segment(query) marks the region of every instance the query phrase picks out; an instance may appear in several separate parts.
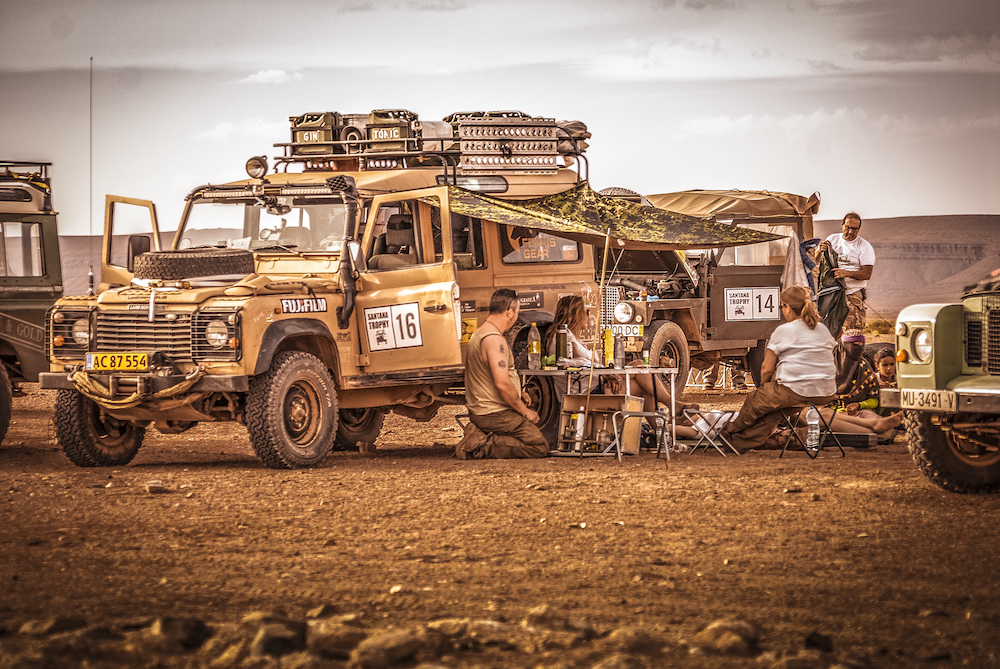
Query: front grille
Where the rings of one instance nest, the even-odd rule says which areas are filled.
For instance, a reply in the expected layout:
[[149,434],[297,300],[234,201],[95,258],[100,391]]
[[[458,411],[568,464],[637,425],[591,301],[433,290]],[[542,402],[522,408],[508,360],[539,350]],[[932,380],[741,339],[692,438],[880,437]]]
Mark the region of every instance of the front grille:
[[167,320],[168,313],[156,313],[153,322],[149,322],[147,310],[132,312],[101,311],[97,313],[96,326],[96,335],[92,350],[104,352],[147,351],[158,351],[175,360],[191,360],[191,315],[186,313],[170,313],[177,318],[173,320]]
[[624,299],[624,288],[620,286],[605,286],[603,303],[600,316],[600,326],[602,331],[611,327],[614,320],[613,314],[615,306]]
[[982,333],[983,329],[982,314],[974,312],[965,312],[965,318],[966,364],[970,366],[978,366],[982,365],[983,343]]
[[971,367],[979,367],[987,374],[1000,374],[1000,295],[989,295],[982,298],[982,312],[965,312],[965,361]]
[[1000,374],[1000,309],[993,309],[988,312],[987,321],[987,334],[985,371],[991,374]]

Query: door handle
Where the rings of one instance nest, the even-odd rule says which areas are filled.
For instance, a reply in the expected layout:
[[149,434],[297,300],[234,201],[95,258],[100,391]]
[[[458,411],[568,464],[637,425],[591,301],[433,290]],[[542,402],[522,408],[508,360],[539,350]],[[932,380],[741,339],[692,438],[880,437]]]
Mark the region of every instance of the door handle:
[[433,305],[424,307],[424,311],[431,312],[439,312],[447,310],[449,308],[443,304],[439,304],[437,305]]

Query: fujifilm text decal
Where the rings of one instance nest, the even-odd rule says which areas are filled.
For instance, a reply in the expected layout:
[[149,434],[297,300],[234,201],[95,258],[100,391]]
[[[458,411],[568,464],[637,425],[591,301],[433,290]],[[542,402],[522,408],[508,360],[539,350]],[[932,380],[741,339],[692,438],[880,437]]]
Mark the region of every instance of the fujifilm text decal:
[[327,312],[327,302],[325,298],[291,298],[279,300],[281,303],[282,313],[291,314],[314,313]]

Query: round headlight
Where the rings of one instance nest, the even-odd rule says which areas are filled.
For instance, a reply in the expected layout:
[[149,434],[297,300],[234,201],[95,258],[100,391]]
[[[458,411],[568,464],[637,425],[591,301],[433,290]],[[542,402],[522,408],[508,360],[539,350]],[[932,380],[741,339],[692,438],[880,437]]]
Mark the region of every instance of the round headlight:
[[75,343],[81,346],[85,346],[89,343],[90,339],[89,321],[86,319],[79,319],[74,322],[72,326],[72,337]]
[[929,330],[923,329],[919,329],[915,334],[913,338],[913,351],[916,357],[921,361],[928,361],[931,355],[933,346],[932,338]]
[[895,331],[896,335],[901,336],[905,336],[908,332],[908,328],[905,322],[900,321],[896,325]]
[[615,306],[613,314],[616,321],[620,323],[627,323],[631,321],[634,315],[634,308],[630,303],[624,302],[620,302]]
[[208,323],[205,329],[205,337],[208,344],[214,348],[221,348],[226,345],[229,335],[229,329],[226,323],[221,320],[213,320]]
[[245,165],[247,173],[251,178],[258,179],[262,178],[266,175],[268,167],[266,156],[256,156],[249,159]]

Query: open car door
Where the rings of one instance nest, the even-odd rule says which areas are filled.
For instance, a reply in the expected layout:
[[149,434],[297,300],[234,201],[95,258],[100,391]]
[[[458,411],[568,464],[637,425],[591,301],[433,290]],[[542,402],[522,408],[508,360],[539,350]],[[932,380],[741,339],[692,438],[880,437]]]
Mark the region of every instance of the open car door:
[[[362,241],[362,250],[365,266],[360,268],[355,312],[366,374],[384,375],[389,379],[426,379],[453,377],[462,371],[459,292],[450,234],[441,234],[451,229],[446,187],[379,196],[374,199]],[[438,206],[428,204],[436,198]]]
[[151,250],[161,251],[160,240],[155,205],[150,201],[111,195],[106,195],[104,231],[100,279],[101,283],[98,292],[102,292],[110,287],[128,285],[133,277],[133,261],[136,256]]

